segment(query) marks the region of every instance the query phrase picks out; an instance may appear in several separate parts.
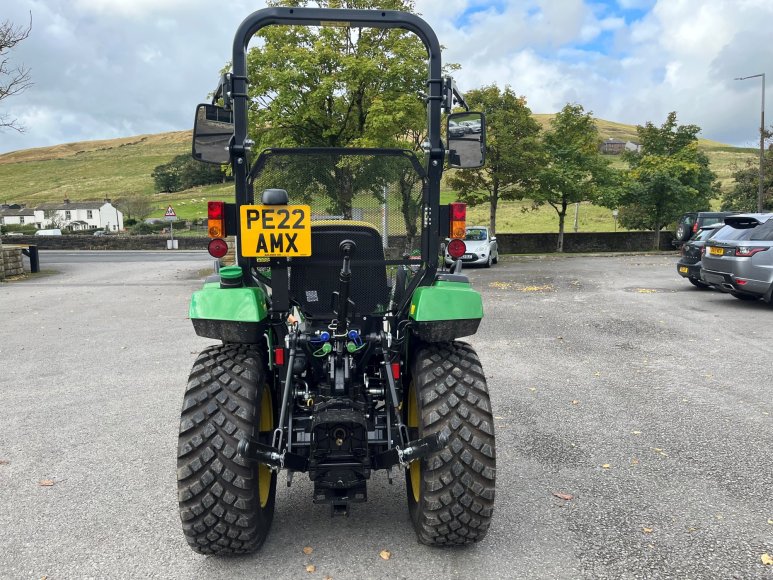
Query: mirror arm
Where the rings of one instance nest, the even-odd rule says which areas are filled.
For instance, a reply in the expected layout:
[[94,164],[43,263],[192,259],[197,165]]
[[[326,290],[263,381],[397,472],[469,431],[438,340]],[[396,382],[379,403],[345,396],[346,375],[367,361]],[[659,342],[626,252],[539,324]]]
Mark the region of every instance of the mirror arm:
[[232,110],[233,96],[241,96],[248,97],[248,95],[234,94],[233,91],[233,80],[236,78],[247,81],[246,77],[237,77],[230,72],[228,73],[223,73],[213,94],[212,101],[213,106],[217,104],[218,99],[223,98],[223,108],[226,110]]
[[444,78],[444,94],[445,92],[444,107],[445,113],[451,113],[454,104],[458,104],[467,111],[469,111],[469,107],[464,98],[464,96],[458,88],[455,81],[452,77],[448,76]]

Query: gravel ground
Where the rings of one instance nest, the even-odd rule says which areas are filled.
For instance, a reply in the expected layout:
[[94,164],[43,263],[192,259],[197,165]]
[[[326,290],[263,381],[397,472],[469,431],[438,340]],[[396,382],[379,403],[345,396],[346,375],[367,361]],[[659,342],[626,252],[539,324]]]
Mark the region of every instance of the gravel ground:
[[[762,565],[763,554],[773,555],[773,347],[773,307],[694,288],[675,274],[675,256],[560,257],[515,259],[468,273],[484,297],[486,316],[477,335],[469,339],[480,355],[492,395],[497,435],[497,507],[491,531],[483,543],[463,549],[433,549],[418,544],[408,522],[403,480],[390,486],[382,472],[371,479],[368,504],[354,505],[349,518],[330,519],[328,508],[311,504],[311,483],[298,476],[288,490],[281,475],[272,534],[257,555],[229,559],[202,557],[189,550],[181,533],[176,505],[175,456],[180,406],[187,376],[196,354],[211,341],[196,336],[187,318],[187,302],[210,262],[203,254],[201,260],[133,261],[58,263],[52,275],[0,285],[0,547],[0,578],[325,578],[773,578],[773,566]],[[387,562],[378,556],[384,548],[393,554]]]

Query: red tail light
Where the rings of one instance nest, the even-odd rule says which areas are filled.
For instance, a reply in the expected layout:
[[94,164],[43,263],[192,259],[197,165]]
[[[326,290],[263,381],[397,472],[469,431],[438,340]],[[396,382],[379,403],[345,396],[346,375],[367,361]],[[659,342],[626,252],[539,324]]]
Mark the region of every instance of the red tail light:
[[458,259],[464,254],[466,250],[466,246],[464,242],[460,239],[454,239],[449,242],[447,250],[450,256],[454,259]]
[[738,277],[735,281],[737,285],[742,286],[747,284],[747,280],[743,279],[738,279]]
[[400,363],[398,362],[391,363],[393,377],[396,379],[400,379]]
[[284,366],[285,362],[284,361],[284,347],[275,347],[274,354],[274,361],[277,366]]
[[698,231],[698,225],[697,221],[693,224],[692,231],[694,233]]
[[740,246],[735,250],[735,255],[739,257],[749,257],[754,255],[757,253],[764,251],[768,249],[767,247],[752,247]]

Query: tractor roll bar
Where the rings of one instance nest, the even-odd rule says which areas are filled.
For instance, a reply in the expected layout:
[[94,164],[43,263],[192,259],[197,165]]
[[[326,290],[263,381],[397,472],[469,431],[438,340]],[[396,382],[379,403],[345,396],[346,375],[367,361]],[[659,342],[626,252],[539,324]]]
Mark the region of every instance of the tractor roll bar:
[[[435,33],[428,23],[416,15],[399,11],[272,7],[259,10],[249,15],[240,25],[235,35],[233,46],[233,56],[232,93],[234,117],[234,141],[232,147],[236,204],[241,205],[247,203],[247,167],[245,142],[247,138],[248,119],[247,114],[247,48],[252,37],[261,29],[270,25],[293,25],[316,26],[330,25],[387,29],[400,28],[413,32],[420,38],[428,52],[428,96],[427,101],[429,154],[428,173],[429,205],[426,209],[423,248],[429,268],[427,274],[435,275],[439,248],[437,216],[440,192],[440,178],[442,174],[445,151],[441,139],[441,107],[444,101],[444,80],[442,76],[441,53],[439,42]],[[247,262],[237,250],[238,264],[248,271]]]

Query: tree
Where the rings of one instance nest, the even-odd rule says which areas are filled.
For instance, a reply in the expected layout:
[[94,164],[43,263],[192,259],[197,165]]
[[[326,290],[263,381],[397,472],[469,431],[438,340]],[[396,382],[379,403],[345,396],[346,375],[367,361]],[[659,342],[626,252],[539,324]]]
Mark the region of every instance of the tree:
[[151,174],[158,192],[168,193],[180,191],[197,186],[223,182],[223,172],[219,166],[205,164],[195,160],[188,154],[183,154],[174,157],[170,162],[157,166]]
[[141,221],[148,217],[153,212],[153,207],[149,199],[141,196],[130,196],[117,201],[118,208],[124,213],[127,220],[132,219]]
[[598,153],[600,138],[591,112],[586,112],[580,104],[568,104],[551,120],[550,129],[543,135],[543,145],[545,156],[545,165],[538,173],[538,183],[533,195],[534,208],[547,203],[556,211],[559,221],[557,252],[563,252],[565,220],[569,204],[598,200],[614,182],[614,173],[609,167],[609,162]]
[[[735,182],[733,189],[723,194],[721,204],[722,211],[733,211],[756,212],[759,189],[759,161],[747,160],[745,166],[736,170],[732,175]],[[773,189],[773,151],[769,144],[763,158],[763,171],[764,175],[763,190],[763,208],[770,209],[771,203],[768,199],[769,192]],[[768,141],[773,134],[773,128],[765,130],[765,137]]]
[[[413,33],[400,29],[326,27],[270,26],[258,32],[264,43],[248,53],[249,91],[251,98],[251,135],[261,150],[266,147],[382,147],[417,148],[426,122],[425,104],[419,95],[426,92],[427,67],[425,47]],[[367,164],[363,159],[342,159],[333,165],[321,163],[312,168],[302,163],[288,171],[312,171],[312,174],[298,175],[298,181],[314,182],[335,205],[335,211],[350,219],[353,201],[359,193],[380,196],[375,178],[369,179],[367,174],[380,171],[378,163]],[[412,0],[320,0],[314,5],[339,8],[372,8],[413,11]],[[400,205],[409,235],[418,215],[412,198]],[[308,5],[308,0],[284,0],[271,5]]]
[[[30,70],[22,65],[16,66],[11,65],[8,55],[13,48],[28,37],[31,31],[32,23],[30,14],[30,22],[28,26],[16,26],[11,22],[7,20],[0,24],[0,101],[12,96],[20,94],[32,85]],[[25,129],[17,123],[16,119],[11,118],[8,114],[0,113],[0,128],[10,128],[21,132]]]
[[486,164],[481,168],[469,170],[457,170],[447,180],[448,187],[458,190],[458,199],[472,206],[490,203],[489,225],[493,235],[496,231],[496,214],[499,201],[520,198],[535,180],[541,157],[538,135],[540,131],[540,125],[534,120],[523,96],[518,97],[508,85],[502,92],[495,84],[467,92],[465,97],[472,110],[482,110],[486,115]]
[[620,220],[622,225],[631,229],[642,228],[652,229],[655,233],[655,248],[659,247],[660,231],[662,227],[677,220],[680,215],[689,211],[708,209],[711,201],[719,193],[719,186],[714,173],[710,170],[708,157],[697,147],[699,127],[695,125],[677,125],[676,113],[671,111],[662,127],[655,127],[650,121],[644,126],[637,126],[637,132],[641,147],[639,152],[628,152],[623,155],[630,168],[627,174],[627,185],[623,189],[619,202],[621,207]]

